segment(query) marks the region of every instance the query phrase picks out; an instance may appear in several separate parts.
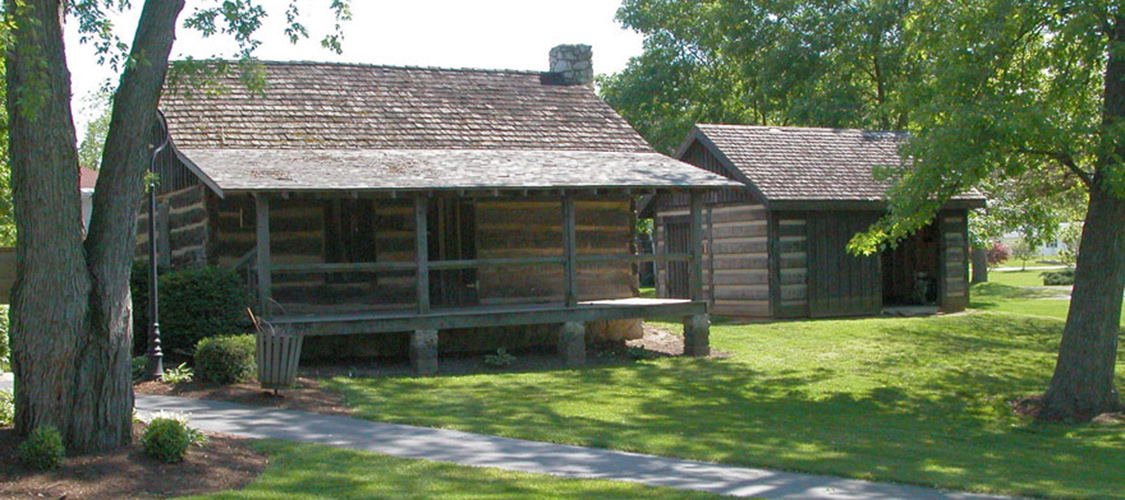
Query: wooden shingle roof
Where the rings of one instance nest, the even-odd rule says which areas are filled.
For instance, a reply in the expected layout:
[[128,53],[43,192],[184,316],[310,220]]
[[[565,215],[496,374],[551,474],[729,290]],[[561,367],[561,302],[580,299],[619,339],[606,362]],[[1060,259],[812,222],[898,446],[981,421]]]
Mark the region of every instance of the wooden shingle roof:
[[[680,156],[695,140],[703,143],[730,168],[734,169],[733,176],[751,185],[768,201],[856,202],[877,202],[883,200],[890,183],[877,180],[873,174],[875,168],[897,166],[902,162],[897,148],[908,135],[902,132],[815,128],[699,124],[681,149]],[[972,191],[954,199],[984,201],[980,194]]]
[[474,190],[622,188],[647,189],[717,187],[738,187],[739,183],[654,152],[644,153],[588,151],[502,150],[430,150],[410,149],[382,150],[214,149],[186,149],[181,152],[200,169],[208,174],[212,183],[224,192],[253,191],[315,191]]
[[179,158],[215,192],[282,191],[478,190],[617,187],[650,189],[737,186],[741,184],[655,152],[615,111],[597,97],[590,85],[561,85],[557,74],[532,72],[392,67],[348,64],[266,62],[264,68],[267,88],[261,93],[249,90],[232,74],[219,79],[220,92],[198,90],[188,93],[169,88],[160,105]]
[[219,93],[197,90],[189,92],[170,87],[160,103],[176,145],[184,149],[229,148],[310,149],[541,149],[632,152],[652,152],[651,147],[588,86],[557,84],[556,74],[535,72],[397,67],[331,63],[287,62],[263,62],[267,87],[260,94],[246,88],[234,71],[218,79]]

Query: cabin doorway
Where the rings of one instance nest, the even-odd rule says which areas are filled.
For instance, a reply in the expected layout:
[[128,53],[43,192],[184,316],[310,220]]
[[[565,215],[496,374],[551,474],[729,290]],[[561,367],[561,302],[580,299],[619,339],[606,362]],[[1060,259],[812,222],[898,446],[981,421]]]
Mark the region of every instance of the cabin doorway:
[[[429,261],[444,261],[473,260],[477,259],[475,206],[471,200],[451,198],[434,198],[429,205],[427,217],[428,257]],[[477,269],[451,269],[430,271],[430,301],[436,307],[452,307],[471,306],[479,304]]]
[[[666,297],[671,298],[690,298],[689,269],[689,262],[681,261],[670,261],[665,264],[666,268]],[[665,231],[666,253],[681,254],[690,253],[690,221],[668,221],[664,227]]]
[[[361,263],[374,262],[376,258],[375,231],[373,218],[372,201],[363,199],[333,199],[326,202],[324,207],[325,213],[324,245],[325,263]],[[326,282],[332,284],[362,284],[374,281],[368,273],[360,272],[342,272],[340,273],[328,273],[325,277]]]
[[940,254],[939,235],[936,224],[931,223],[899,243],[895,248],[885,250],[881,256],[883,272],[883,306],[939,306],[939,282],[941,261]]

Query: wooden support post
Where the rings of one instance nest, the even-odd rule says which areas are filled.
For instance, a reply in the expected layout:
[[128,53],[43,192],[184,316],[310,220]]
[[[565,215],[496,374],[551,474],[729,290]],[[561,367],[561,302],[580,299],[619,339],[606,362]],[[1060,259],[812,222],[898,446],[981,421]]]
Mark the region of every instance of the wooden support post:
[[255,195],[256,205],[256,268],[257,276],[259,315],[269,318],[272,286],[270,240],[269,207],[269,200],[266,194],[260,193]]
[[580,322],[567,322],[562,325],[559,331],[558,351],[563,360],[566,367],[571,368],[582,366],[585,364],[586,356],[585,333],[586,334],[585,324]]
[[577,267],[576,220],[574,201],[570,193],[564,193],[562,199],[563,231],[564,259],[564,286],[565,306],[570,307],[575,307],[577,303],[576,277]]
[[409,351],[411,364],[416,374],[422,376],[435,375],[438,371],[438,348],[439,338],[437,330],[415,330],[411,335]]
[[691,190],[690,197],[691,214],[690,229],[690,246],[691,260],[689,266],[689,281],[690,299],[694,301],[705,300],[703,281],[703,193],[698,190]]
[[430,295],[428,249],[428,222],[427,218],[428,208],[428,199],[425,194],[421,194],[415,200],[416,239],[415,260],[417,265],[416,276],[416,298],[418,313],[426,314],[430,312]]
[[710,355],[709,341],[709,332],[710,318],[708,314],[697,314],[699,315],[688,316],[684,318],[684,355],[695,357],[706,357]]

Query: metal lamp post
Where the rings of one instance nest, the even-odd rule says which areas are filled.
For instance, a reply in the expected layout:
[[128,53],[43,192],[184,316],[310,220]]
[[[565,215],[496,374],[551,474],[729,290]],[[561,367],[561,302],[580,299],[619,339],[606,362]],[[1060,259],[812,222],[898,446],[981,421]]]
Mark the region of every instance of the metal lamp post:
[[165,149],[169,141],[166,124],[162,115],[160,116],[165,134],[163,142],[153,152],[150,163],[148,185],[148,214],[149,302],[149,309],[148,313],[150,321],[148,332],[148,343],[146,375],[149,380],[160,380],[163,375],[163,355],[160,344],[158,286],[158,277],[156,221],[157,203],[155,165],[158,155]]

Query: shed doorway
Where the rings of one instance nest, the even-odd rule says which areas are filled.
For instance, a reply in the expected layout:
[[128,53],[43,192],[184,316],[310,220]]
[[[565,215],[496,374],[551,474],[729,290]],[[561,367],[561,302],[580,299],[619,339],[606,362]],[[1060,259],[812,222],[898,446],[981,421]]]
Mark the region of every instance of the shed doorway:
[[[451,198],[435,198],[429,203],[427,216],[428,246],[428,260],[433,261],[473,260],[477,259],[475,206],[471,200]],[[476,269],[451,269],[430,271],[430,301],[436,307],[452,307],[473,306],[479,304],[478,283],[478,273]]]
[[896,247],[884,251],[881,256],[883,272],[883,303],[885,307],[908,306],[939,306],[940,288],[941,249],[939,243],[939,233],[935,224],[931,223],[899,243]]

